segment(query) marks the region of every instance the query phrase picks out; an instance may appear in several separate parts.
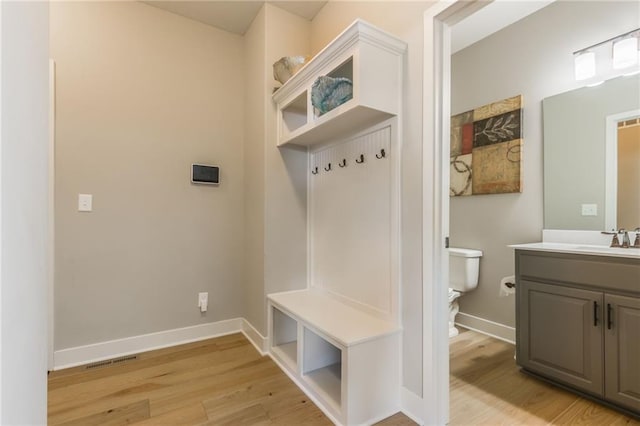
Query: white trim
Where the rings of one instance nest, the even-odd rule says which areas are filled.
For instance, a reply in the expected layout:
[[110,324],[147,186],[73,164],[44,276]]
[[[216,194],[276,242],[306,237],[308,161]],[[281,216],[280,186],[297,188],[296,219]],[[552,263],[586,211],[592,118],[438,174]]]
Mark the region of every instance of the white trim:
[[401,412],[415,422],[420,425],[424,425],[425,424],[422,418],[422,409],[424,402],[420,397],[403,386],[401,389]]
[[127,355],[213,338],[235,333],[243,332],[243,317],[216,322],[158,332],[108,341],[82,346],[59,350],[54,352],[54,370],[73,367],[85,364]]
[[486,6],[488,2],[477,0],[442,0],[425,11],[424,17],[423,116],[423,260],[422,264],[423,290],[422,310],[423,314],[423,418],[426,424],[447,424],[449,416],[449,366],[448,323],[448,253],[445,247],[445,240],[449,232],[449,167],[450,79],[451,45],[450,38],[451,26]]
[[633,110],[607,116],[606,119],[605,160],[605,230],[609,231],[613,229],[618,229],[617,222],[617,170],[618,130],[617,123],[621,121],[632,119],[640,116],[640,109]]
[[48,181],[48,211],[48,217],[49,221],[48,226],[49,231],[48,264],[48,334],[47,359],[47,368],[50,372],[54,367],[54,290],[55,268],[55,77],[55,62],[51,58],[49,61],[49,132]]
[[255,327],[249,322],[246,319],[242,318],[242,327],[241,331],[245,336],[254,346],[262,356],[267,355],[267,350],[268,338],[259,333]]
[[[2,237],[3,233],[2,224],[2,177],[2,147],[3,145],[2,134],[2,85],[3,80],[2,77],[2,16],[3,2],[0,0],[0,322],[2,317],[2,289],[4,284],[2,278],[2,258]],[[3,343],[2,336],[2,327],[0,327],[0,423],[2,420],[2,387],[3,381],[2,381],[4,365],[2,361],[2,354],[3,352],[2,347]]]
[[489,336],[515,345],[515,328],[506,325],[482,318],[461,312],[459,312],[457,316],[455,324],[460,326]]

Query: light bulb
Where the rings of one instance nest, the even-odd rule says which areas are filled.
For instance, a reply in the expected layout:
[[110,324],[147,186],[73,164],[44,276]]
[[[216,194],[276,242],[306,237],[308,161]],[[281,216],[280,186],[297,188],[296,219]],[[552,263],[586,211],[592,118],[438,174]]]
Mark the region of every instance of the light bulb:
[[638,38],[633,36],[618,41],[613,44],[613,63],[612,65],[614,69],[620,69],[629,67],[638,63]]
[[594,76],[596,72],[595,52],[585,52],[574,55],[575,79],[579,81],[588,79]]

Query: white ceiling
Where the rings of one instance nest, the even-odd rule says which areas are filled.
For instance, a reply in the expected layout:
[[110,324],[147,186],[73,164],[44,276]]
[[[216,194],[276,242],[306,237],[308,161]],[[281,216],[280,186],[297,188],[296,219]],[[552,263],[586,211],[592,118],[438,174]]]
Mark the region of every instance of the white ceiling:
[[[172,1],[156,0],[143,1],[143,3],[240,35],[245,33],[262,6],[266,2],[288,11],[307,20],[312,20],[327,2],[327,0],[285,0],[281,1],[271,0],[176,0]],[[550,4],[556,0],[494,0],[477,12],[454,26],[451,33],[452,47],[452,53],[459,51],[501,29]]]
[[318,12],[327,2],[314,0],[281,1],[221,0],[203,1],[181,0],[170,1],[152,0],[143,3],[219,28],[226,31],[241,35],[245,33],[262,6],[266,2],[288,11],[307,20],[312,20]]
[[451,52],[452,54],[467,47],[476,42],[518,21],[544,7],[556,0],[495,0],[484,7],[472,15],[461,21],[452,27],[451,36]]

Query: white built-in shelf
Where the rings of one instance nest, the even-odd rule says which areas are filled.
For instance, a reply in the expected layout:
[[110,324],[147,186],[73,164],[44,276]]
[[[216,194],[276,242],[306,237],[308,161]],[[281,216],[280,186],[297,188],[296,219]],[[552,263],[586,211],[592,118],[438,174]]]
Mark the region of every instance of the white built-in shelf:
[[269,295],[269,299],[273,305],[295,316],[304,322],[312,325],[314,329],[330,337],[341,345],[346,347],[400,331],[398,325],[390,321],[375,316],[346,304],[324,291],[313,289],[279,293]]
[[[401,108],[403,55],[408,45],[403,41],[359,19],[353,23],[272,95],[277,106],[278,114],[278,146],[289,144],[306,146],[328,141],[336,137],[361,130],[398,114]],[[311,101],[312,85],[319,76],[343,77],[351,79],[353,86],[353,98],[341,105],[321,115],[313,108]]]
[[318,405],[336,424],[370,424],[393,413],[399,406],[397,387],[400,381],[399,366],[400,329],[398,325],[361,310],[318,288],[297,291],[270,294],[268,298],[269,312],[269,352],[272,357]]
[[297,362],[297,341],[290,342],[272,347],[272,350],[285,362],[290,365],[295,366]]
[[341,363],[336,363],[315,370],[306,374],[304,377],[317,391],[323,394],[330,403],[339,408],[341,404],[341,370],[342,366]]
[[290,368],[297,369],[298,335],[298,325],[297,321],[277,308],[272,308],[272,323],[273,325],[271,334],[272,338],[271,351],[277,355],[280,360]]

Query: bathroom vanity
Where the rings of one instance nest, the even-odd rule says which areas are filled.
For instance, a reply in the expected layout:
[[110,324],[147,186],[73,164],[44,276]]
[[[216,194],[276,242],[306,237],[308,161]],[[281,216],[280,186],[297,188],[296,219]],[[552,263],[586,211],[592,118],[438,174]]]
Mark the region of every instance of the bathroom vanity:
[[515,264],[517,280],[516,297],[516,362],[527,372],[636,415],[640,415],[640,249],[615,249],[563,244],[538,243],[512,246],[515,250]]

